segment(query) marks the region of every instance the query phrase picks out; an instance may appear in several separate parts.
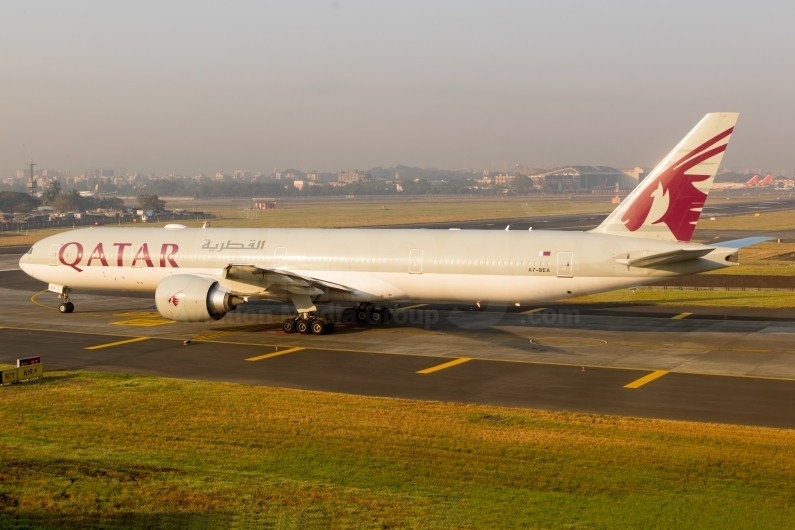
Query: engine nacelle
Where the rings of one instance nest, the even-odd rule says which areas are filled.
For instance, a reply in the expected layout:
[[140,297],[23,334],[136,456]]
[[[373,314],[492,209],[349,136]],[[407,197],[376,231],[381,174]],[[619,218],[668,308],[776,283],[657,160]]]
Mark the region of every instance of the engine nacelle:
[[218,282],[212,279],[194,275],[173,275],[165,278],[158,285],[155,295],[157,309],[164,318],[181,322],[203,322],[221,319],[224,315],[243,301],[232,294],[229,290],[220,286]]

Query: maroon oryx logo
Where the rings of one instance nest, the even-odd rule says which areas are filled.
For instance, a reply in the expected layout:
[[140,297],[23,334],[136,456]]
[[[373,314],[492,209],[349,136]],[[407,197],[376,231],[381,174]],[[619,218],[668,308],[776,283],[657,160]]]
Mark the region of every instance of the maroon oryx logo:
[[701,211],[708,196],[693,184],[709,179],[710,175],[693,175],[686,173],[691,169],[725,151],[728,144],[713,146],[731,134],[733,127],[717,135],[679,159],[661,173],[655,182],[647,184],[633,203],[629,206],[622,219],[628,229],[633,232],[641,228],[647,220],[655,200],[667,200],[667,209],[659,219],[650,219],[650,224],[665,223],[678,241],[690,241]]
[[180,300],[179,296],[185,292],[181,290],[171,296],[167,301],[169,302],[167,303],[173,304],[176,308],[179,304]]

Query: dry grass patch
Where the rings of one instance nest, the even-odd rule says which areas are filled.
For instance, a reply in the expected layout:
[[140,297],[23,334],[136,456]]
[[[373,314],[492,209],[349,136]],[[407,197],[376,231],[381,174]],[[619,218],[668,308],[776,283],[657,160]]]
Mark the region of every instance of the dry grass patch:
[[789,308],[795,306],[795,292],[781,291],[713,291],[638,289],[633,292],[628,289],[614,291],[564,300],[564,302],[583,303],[606,303],[615,302],[624,303],[651,304],[663,306],[681,306],[686,305],[708,307],[744,307],[767,308]]
[[[182,381],[147,377],[64,372],[39,383],[0,390],[0,500],[0,514],[14,510],[40,520],[59,514],[78,522],[88,514],[157,513],[176,514],[278,512],[315,507],[330,515],[334,528],[671,528],[747,528],[786,527],[795,517],[795,431],[661,421],[374,398],[230,384]],[[501,422],[483,421],[488,414],[507,418]]]
[[359,203],[331,202],[315,204],[309,203],[290,204],[278,209],[263,211],[250,211],[228,206],[220,208],[208,206],[207,210],[223,218],[213,222],[213,226],[226,227],[320,228],[329,228],[407,224],[477,220],[494,220],[551,215],[601,213],[611,211],[614,206],[606,199],[590,200],[576,200],[541,198],[523,199],[500,199],[489,201],[470,201],[451,199],[437,199],[425,201],[399,202],[390,201]]
[[698,221],[697,229],[706,230],[734,230],[757,231],[767,233],[777,230],[782,230],[795,229],[795,215],[792,210],[784,210],[786,211],[768,212],[761,212],[759,216],[755,216],[754,214],[722,217],[717,217],[714,221],[710,221],[708,216],[702,216]]

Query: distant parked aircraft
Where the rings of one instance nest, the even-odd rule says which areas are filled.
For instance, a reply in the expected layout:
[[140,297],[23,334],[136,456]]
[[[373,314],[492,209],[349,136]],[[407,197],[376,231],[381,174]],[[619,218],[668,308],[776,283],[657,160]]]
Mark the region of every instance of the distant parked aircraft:
[[760,187],[764,187],[771,186],[773,183],[773,178],[772,174],[768,174],[763,180],[758,183],[759,188]]
[[757,185],[759,179],[759,175],[754,175],[750,180],[743,184],[741,183],[712,184],[711,189],[717,191],[721,191],[739,189],[743,189],[749,187],[753,187]]

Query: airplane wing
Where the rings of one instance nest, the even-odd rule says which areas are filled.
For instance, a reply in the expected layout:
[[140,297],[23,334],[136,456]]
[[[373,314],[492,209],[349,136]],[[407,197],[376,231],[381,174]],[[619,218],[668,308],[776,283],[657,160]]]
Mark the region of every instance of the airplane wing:
[[683,248],[641,256],[636,258],[626,259],[621,258],[616,260],[617,263],[628,266],[641,267],[648,267],[672,263],[701,257],[713,251],[714,247],[696,247],[694,248]]
[[229,264],[224,269],[224,278],[245,283],[255,284],[266,290],[277,288],[293,294],[305,294],[311,296],[321,295],[327,289],[345,292],[354,292],[351,288],[335,283],[316,278],[301,275],[288,271],[280,269],[265,268],[248,264]]

